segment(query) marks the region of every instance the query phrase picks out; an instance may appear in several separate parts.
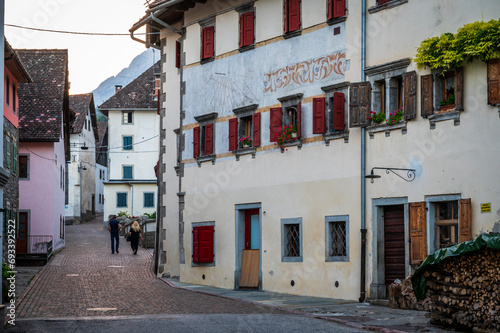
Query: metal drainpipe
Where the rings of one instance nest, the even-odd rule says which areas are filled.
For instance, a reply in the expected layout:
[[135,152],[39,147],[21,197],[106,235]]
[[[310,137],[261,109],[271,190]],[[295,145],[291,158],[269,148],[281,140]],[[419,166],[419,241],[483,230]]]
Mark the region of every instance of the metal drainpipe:
[[[359,302],[364,302],[366,295],[365,285],[366,283],[366,236],[367,232],[366,225],[366,215],[365,206],[366,202],[365,177],[365,160],[366,150],[365,135],[366,135],[364,126],[361,129],[361,230],[360,228],[361,236],[361,262],[360,291],[360,295]],[[365,82],[365,72],[366,50],[366,0],[362,0],[362,10],[361,27],[362,31],[361,38],[361,81]]]

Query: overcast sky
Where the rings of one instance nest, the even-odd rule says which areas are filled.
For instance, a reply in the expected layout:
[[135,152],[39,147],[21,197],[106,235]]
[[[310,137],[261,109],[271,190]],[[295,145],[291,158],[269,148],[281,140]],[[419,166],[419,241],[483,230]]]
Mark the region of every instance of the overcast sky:
[[[5,36],[13,48],[44,49],[69,49],[69,77],[71,84],[70,94],[86,93],[92,91],[104,80],[110,76],[115,75],[123,68],[128,66],[134,57],[146,50],[144,45],[134,41],[128,36],[87,36],[42,32],[13,28],[5,26]],[[47,29],[82,32],[113,33],[126,33],[145,13],[145,0],[5,0],[5,23],[23,26]]]

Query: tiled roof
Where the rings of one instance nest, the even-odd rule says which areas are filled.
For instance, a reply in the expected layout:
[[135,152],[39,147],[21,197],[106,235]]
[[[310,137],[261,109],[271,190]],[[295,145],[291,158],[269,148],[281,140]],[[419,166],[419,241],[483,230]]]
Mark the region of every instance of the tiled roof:
[[68,91],[68,50],[17,50],[19,57],[30,75],[33,81],[32,83],[20,83],[18,92],[19,96],[19,131],[20,141],[58,141],[61,135],[64,113],[69,111],[68,101],[64,98]]
[[155,79],[154,74],[160,74],[160,61],[159,61],[126,86],[118,91],[110,98],[98,107],[101,110],[118,109],[156,109],[157,103],[154,98],[154,85]]
[[73,134],[77,133],[81,133],[84,126],[84,121],[86,117],[87,112],[91,107],[91,112],[92,114],[93,96],[92,92],[87,94],[70,95],[69,99],[70,103],[70,107],[75,113],[75,118],[71,124],[71,128],[70,133]]

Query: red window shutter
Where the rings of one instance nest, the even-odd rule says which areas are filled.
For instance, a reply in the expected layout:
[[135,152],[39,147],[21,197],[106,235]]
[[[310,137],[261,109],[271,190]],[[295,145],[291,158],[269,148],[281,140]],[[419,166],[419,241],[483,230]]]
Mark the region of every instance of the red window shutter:
[[199,229],[199,263],[208,263],[213,262],[214,256],[214,226],[200,226]]
[[229,151],[237,150],[238,146],[238,134],[237,136],[238,130],[238,118],[234,118],[229,120]]
[[327,19],[330,20],[334,18],[334,1],[336,0],[328,0]]
[[381,5],[390,1],[392,0],[378,0],[378,5]]
[[341,17],[345,15],[345,0],[331,0],[334,1],[333,16],[333,18],[337,18]]
[[344,131],[345,127],[345,97],[343,93],[336,92],[334,93],[333,104],[333,129],[337,131]]
[[213,154],[213,124],[208,124],[206,125],[205,126],[205,143],[204,141],[205,147],[205,155],[209,155]]
[[240,48],[244,46],[245,45],[244,40],[245,34],[244,36],[245,26],[245,14],[241,14],[243,15],[240,15],[239,30],[239,46]]
[[252,115],[253,125],[253,146],[255,147],[260,146],[261,142],[260,138],[261,134],[260,135],[261,129],[261,115],[260,113],[256,113]]
[[290,3],[289,5],[290,0],[285,0],[284,3],[284,29],[285,33],[289,32],[289,22],[288,24],[289,18],[289,11]]
[[288,18],[287,16],[288,24],[288,31],[285,32],[290,32],[295,31],[300,29],[300,0],[288,0],[288,12]]
[[193,157],[195,158],[200,156],[200,127],[198,126],[193,129]]
[[313,134],[322,134],[326,132],[325,109],[325,101],[327,100],[324,97],[320,98],[313,98]]
[[297,134],[297,138],[301,138],[301,104],[302,103],[298,102],[296,107],[297,109],[296,118],[297,116],[296,130]]
[[211,26],[203,28],[202,39],[203,37],[202,55],[202,59],[204,59],[209,58],[214,56],[214,26]]
[[176,68],[180,68],[181,49],[181,45],[180,42],[176,41],[176,55],[175,64]]
[[278,134],[281,128],[282,124],[282,109],[281,107],[279,108],[271,108],[270,111],[270,142],[277,142],[277,138],[276,137]]
[[199,251],[200,253],[199,235],[199,231],[200,227],[194,227],[192,232],[193,236],[193,245],[192,260],[195,264],[196,263],[200,262]]
[[254,12],[248,12],[243,15],[244,17],[244,46],[252,45],[254,42]]

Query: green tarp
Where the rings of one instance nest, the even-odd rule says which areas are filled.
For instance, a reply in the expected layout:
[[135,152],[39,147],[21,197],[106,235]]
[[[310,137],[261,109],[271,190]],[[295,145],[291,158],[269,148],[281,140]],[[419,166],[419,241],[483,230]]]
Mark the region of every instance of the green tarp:
[[473,240],[464,242],[451,247],[441,249],[428,256],[419,268],[416,270],[411,278],[413,289],[416,296],[417,300],[424,300],[427,286],[426,283],[426,278],[422,275],[429,266],[435,265],[447,258],[460,255],[467,252],[477,251],[485,247],[496,249],[500,249],[500,234],[482,234]]

